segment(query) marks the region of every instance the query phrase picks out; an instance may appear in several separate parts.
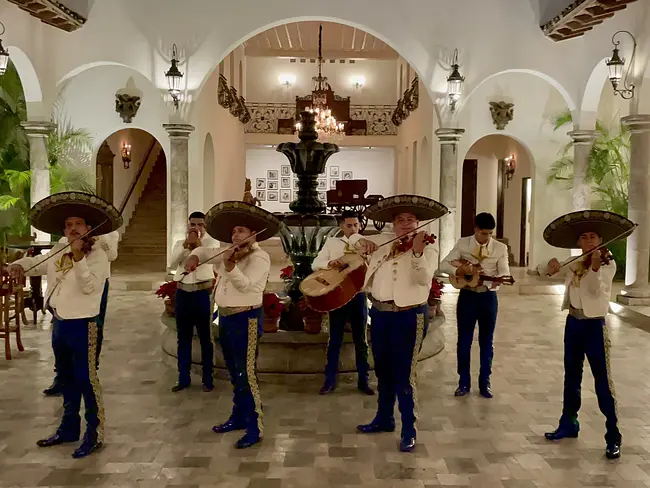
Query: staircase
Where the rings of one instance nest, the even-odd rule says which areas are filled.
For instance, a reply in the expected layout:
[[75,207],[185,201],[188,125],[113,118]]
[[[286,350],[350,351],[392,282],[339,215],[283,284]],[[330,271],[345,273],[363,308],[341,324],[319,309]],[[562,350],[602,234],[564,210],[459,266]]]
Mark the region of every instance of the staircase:
[[157,272],[164,273],[166,266],[166,244],[167,240],[166,219],[166,163],[164,154],[161,150],[138,201],[134,214],[128,224],[119,244],[117,260],[113,264],[112,268],[116,274],[136,274]]

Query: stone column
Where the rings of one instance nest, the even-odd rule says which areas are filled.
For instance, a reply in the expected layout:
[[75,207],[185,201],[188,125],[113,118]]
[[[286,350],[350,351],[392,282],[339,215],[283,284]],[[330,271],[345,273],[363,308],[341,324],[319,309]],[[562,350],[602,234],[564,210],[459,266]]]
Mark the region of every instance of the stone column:
[[573,210],[583,210],[590,208],[590,191],[586,180],[589,162],[588,159],[592,146],[597,134],[596,130],[574,130],[567,134],[572,138],[574,147],[574,165],[573,188]]
[[188,208],[188,144],[190,135],[194,129],[193,125],[185,124],[163,124],[164,129],[168,132],[171,144],[168,168],[168,173],[170,180],[170,221],[168,225],[171,230],[171,240],[169,244],[171,246],[178,240],[183,239],[187,230]]
[[622,123],[628,128],[631,134],[630,175],[628,211],[628,218],[639,225],[627,240],[625,285],[623,295],[619,295],[618,300],[622,303],[630,305],[650,305],[650,289],[648,285],[650,254],[650,115],[631,115],[621,119]]
[[[55,126],[49,122],[33,121],[27,121],[20,124],[24,127],[28,137],[30,148],[31,192],[30,190],[30,205],[34,204],[50,195],[51,191],[50,186],[50,179],[46,141],[49,134],[51,133]],[[32,228],[32,234],[36,233],[36,241],[49,241],[49,234],[47,234]]]
[[457,236],[456,224],[457,212],[458,155],[458,143],[465,131],[464,129],[452,128],[440,128],[436,132],[440,146],[440,202],[450,210],[450,214],[440,219],[439,238],[439,259],[442,260],[453,249]]

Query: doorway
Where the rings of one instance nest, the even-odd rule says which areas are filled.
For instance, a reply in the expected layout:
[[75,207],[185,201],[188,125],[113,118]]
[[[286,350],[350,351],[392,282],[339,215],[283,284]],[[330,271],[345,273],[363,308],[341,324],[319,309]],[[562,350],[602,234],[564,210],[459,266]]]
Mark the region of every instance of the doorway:
[[462,176],[461,226],[461,237],[468,236],[474,234],[474,224],[477,208],[477,189],[478,159],[465,159],[463,163]]
[[529,224],[530,216],[532,193],[532,177],[522,177],[521,202],[520,239],[519,262],[520,267],[527,267],[529,263],[530,228]]

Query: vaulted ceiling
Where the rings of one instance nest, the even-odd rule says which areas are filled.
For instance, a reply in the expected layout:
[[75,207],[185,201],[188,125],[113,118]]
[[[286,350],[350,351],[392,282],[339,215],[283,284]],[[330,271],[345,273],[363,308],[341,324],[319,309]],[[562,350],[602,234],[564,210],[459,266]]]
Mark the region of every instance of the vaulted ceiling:
[[336,23],[311,21],[291,23],[272,28],[256,35],[244,42],[246,56],[290,57],[295,58],[316,58],[318,54],[318,41],[319,25],[323,25],[323,58],[328,59],[395,59],[399,56],[393,49],[383,42],[370,34],[350,26]]

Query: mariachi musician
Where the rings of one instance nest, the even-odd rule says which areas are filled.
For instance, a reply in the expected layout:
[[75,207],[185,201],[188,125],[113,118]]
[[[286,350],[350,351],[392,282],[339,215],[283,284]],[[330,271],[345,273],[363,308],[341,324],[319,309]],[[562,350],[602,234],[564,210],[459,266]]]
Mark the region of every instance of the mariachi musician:
[[253,205],[237,201],[227,201],[215,205],[206,215],[205,223],[207,232],[218,241],[232,243],[231,247],[217,254],[212,250],[198,248],[193,251],[186,264],[186,270],[191,272],[202,262],[212,261],[217,269],[217,281],[214,294],[214,301],[218,307],[219,329],[219,340],[234,390],[233,409],[230,417],[225,423],[213,426],[214,433],[225,433],[237,430],[247,430],[234,446],[239,449],[247,448],[260,442],[263,434],[262,407],[256,371],[259,338],[262,333],[263,315],[262,300],[270,269],[270,257],[257,243],[276,235],[280,222],[273,214]]
[[370,313],[371,323],[370,337],[378,385],[378,408],[375,418],[368,424],[357,426],[358,432],[365,433],[393,432],[395,428],[394,407],[397,398],[402,419],[400,451],[408,452],[413,450],[416,440],[416,357],[420,350],[428,325],[428,313],[427,302],[434,273],[438,265],[437,252],[433,246],[426,244],[430,237],[423,231],[417,231],[421,221],[437,219],[448,213],[447,207],[429,198],[410,195],[398,195],[381,201],[365,210],[368,218],[382,222],[391,222],[397,239],[392,244],[381,246],[393,237],[384,234],[365,239],[358,234],[350,236],[350,242],[366,253],[372,253],[365,280],[365,289],[369,294],[372,305]]
[[616,272],[616,264],[607,249],[601,247],[604,242],[608,243],[628,235],[634,230],[635,224],[623,216],[598,210],[589,210],[569,213],[551,222],[544,231],[544,238],[551,246],[567,249],[581,248],[584,258],[562,264],[555,258],[551,259],[546,267],[539,269],[541,275],[555,275],[562,272],[565,276],[565,292],[562,309],[568,311],[564,335],[564,382],[563,409],[558,428],[554,431],[545,434],[546,439],[553,440],[578,437],[579,429],[578,414],[581,404],[581,384],[585,355],[589,362],[595,382],[595,390],[601,412],[606,418],[606,458],[611,459],[619,458],[622,437],[618,427],[617,407],[610,367],[610,342],[607,324],[605,318],[608,312],[613,278]]
[[[345,325],[349,321],[352,329],[358,378],[357,386],[360,391],[368,395],[375,395],[369,384],[368,345],[366,336],[368,311],[366,293],[360,292],[350,301],[341,307],[329,312],[329,338],[327,348],[327,364],[325,370],[325,382],[319,394],[328,394],[335,390],[340,351],[343,341]],[[356,253],[355,249],[350,243],[351,236],[358,234],[360,225],[357,212],[348,210],[342,213],[339,226],[343,236],[328,238],[312,265],[314,271],[321,269],[341,267],[342,263],[340,258],[349,253]]]
[[54,317],[52,341],[58,373],[61,377],[63,386],[63,417],[55,434],[37,442],[39,447],[48,447],[78,441],[81,432],[80,405],[83,397],[85,408],[86,430],[81,446],[73,452],[73,457],[80,458],[87,456],[102,446],[104,434],[104,410],[100,385],[96,369],[98,338],[97,320],[100,313],[101,300],[109,272],[109,263],[107,255],[100,245],[95,245],[94,236],[106,234],[116,230],[122,225],[122,217],[113,206],[94,195],[78,192],[66,192],[53,195],[35,204],[31,211],[31,225],[37,229],[50,234],[64,234],[69,244],[57,244],[48,254],[20,259],[10,265],[8,269],[11,276],[19,279],[23,276],[47,275],[48,287],[45,304]]

